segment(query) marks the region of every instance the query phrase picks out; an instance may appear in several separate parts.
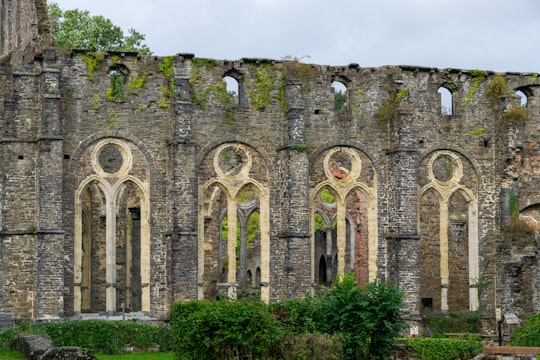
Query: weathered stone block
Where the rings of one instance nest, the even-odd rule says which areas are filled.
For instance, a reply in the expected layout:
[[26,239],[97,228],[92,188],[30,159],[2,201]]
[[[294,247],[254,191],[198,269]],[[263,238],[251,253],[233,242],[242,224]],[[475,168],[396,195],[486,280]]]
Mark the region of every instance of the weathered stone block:
[[22,334],[18,334],[16,341],[16,348],[26,359],[33,360],[41,359],[41,356],[54,347],[52,340],[48,336],[39,334],[24,334],[20,333]]

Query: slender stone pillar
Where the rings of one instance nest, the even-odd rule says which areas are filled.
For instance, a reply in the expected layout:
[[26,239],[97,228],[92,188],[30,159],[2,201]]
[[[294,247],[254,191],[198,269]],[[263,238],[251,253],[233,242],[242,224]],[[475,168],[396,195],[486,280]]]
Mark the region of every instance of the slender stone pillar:
[[63,140],[61,133],[59,82],[60,70],[44,68],[41,76],[42,86],[42,109],[41,134],[37,141],[38,147],[36,172],[38,189],[37,230],[37,241],[38,259],[36,273],[36,293],[37,315],[38,320],[63,318],[64,306],[64,255],[64,237],[62,199],[63,179]]
[[309,204],[309,170],[308,145],[304,143],[305,120],[304,101],[301,97],[301,84],[289,84],[286,88],[286,96],[289,103],[288,122],[288,175],[287,184],[288,188],[287,227],[287,232],[283,238],[287,243],[288,258],[285,271],[287,278],[287,297],[301,297],[311,290],[311,236],[309,228],[310,209]]
[[196,157],[195,148],[193,143],[192,130],[193,103],[191,101],[191,87],[189,83],[191,72],[191,60],[193,55],[185,54],[179,56],[175,62],[175,88],[174,101],[175,111],[174,138],[172,143],[173,177],[171,190],[173,223],[171,264],[172,268],[172,291],[174,300],[196,299],[199,293],[197,280],[198,258],[198,215]]

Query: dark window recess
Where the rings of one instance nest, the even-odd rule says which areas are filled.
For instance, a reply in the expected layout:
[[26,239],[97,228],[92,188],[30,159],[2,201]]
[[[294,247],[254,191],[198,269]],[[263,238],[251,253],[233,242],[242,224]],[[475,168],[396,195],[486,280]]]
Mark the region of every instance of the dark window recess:
[[19,160],[23,160],[24,158],[24,156],[23,155],[19,155],[18,158]]
[[433,298],[422,298],[421,300],[421,304],[423,309],[432,309],[433,307]]

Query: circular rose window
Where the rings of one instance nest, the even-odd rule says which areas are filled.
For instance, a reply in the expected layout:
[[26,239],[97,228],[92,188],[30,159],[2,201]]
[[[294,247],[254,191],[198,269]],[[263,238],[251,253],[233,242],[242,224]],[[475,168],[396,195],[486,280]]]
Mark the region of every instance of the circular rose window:
[[98,157],[99,164],[104,172],[111,174],[116,173],[121,169],[124,161],[122,154],[119,149],[114,146],[107,146],[101,150]]

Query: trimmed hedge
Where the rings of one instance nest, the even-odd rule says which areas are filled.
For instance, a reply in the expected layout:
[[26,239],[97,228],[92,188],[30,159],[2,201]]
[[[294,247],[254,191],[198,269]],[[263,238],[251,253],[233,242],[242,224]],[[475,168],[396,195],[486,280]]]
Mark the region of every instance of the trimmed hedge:
[[481,341],[461,340],[442,338],[409,338],[405,339],[401,339],[400,341],[404,347],[405,352],[412,357],[417,357],[423,360],[449,360],[472,359],[478,354],[482,352],[483,346]]
[[405,325],[401,320],[402,310],[402,296],[396,287],[391,287],[380,281],[375,281],[365,286],[358,286],[353,275],[345,275],[342,280],[333,284],[332,288],[319,295],[308,296],[304,299],[293,299],[270,305],[243,300],[191,301],[173,304],[171,311],[171,325],[178,359],[331,359],[381,359],[389,356],[395,339]]
[[23,332],[45,334],[50,336],[55,346],[76,346],[86,348],[93,352],[108,354],[121,354],[127,346],[135,347],[139,350],[148,350],[168,352],[173,350],[171,328],[161,326],[145,324],[131,321],[119,321],[91,320],[85,321],[79,320],[55,323],[24,324],[16,328],[0,333],[0,351],[8,351],[14,347],[17,334]]
[[178,359],[227,359],[246,358],[253,359],[267,357],[270,351],[270,347],[278,340],[280,331],[279,324],[275,317],[270,314],[268,306],[261,302],[253,302],[245,300],[230,301],[226,300],[217,301],[191,301],[173,304],[171,312],[171,322]]

